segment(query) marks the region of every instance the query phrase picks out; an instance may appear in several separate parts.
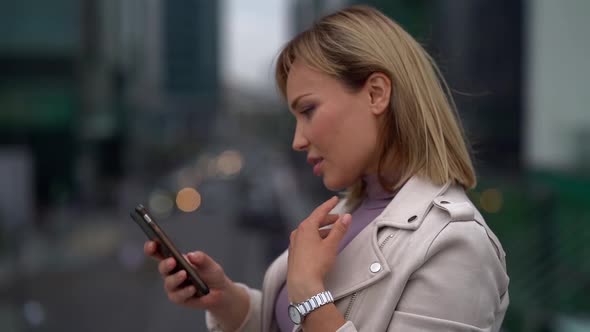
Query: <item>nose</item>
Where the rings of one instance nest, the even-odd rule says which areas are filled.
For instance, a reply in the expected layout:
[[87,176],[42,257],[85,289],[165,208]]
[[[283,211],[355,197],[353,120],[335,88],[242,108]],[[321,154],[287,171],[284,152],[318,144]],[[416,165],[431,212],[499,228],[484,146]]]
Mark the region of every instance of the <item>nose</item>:
[[301,152],[306,150],[309,144],[309,142],[305,137],[302,132],[301,125],[300,127],[299,121],[296,125],[293,139],[292,146],[293,150]]

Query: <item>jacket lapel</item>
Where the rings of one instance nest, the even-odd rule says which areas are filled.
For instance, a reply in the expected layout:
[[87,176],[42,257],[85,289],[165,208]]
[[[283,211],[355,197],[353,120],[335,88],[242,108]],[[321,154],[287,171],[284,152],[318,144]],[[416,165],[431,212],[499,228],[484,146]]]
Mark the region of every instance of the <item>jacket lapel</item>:
[[[383,227],[389,227],[397,229],[414,230],[419,228],[425,216],[433,205],[433,200],[447,191],[449,187],[448,183],[442,186],[435,185],[416,176],[415,176],[408,180],[381,214],[358,234],[338,255],[331,271],[326,275],[325,284],[326,289],[331,291],[335,300],[343,298],[375,283],[391,273],[391,269],[379,246],[378,239],[378,230]],[[266,300],[263,304],[262,331],[269,331],[273,320],[275,299],[281,287],[286,280],[287,272],[288,250],[281,254],[268,269],[264,281],[264,296]]]
[[[334,266],[327,275],[325,281],[325,287],[332,292],[333,297],[336,300],[351,294],[363,288],[367,287],[380,280],[390,273],[390,267],[380,250],[377,241],[377,232],[375,223],[371,223],[360,232],[338,255]],[[376,266],[380,267],[377,272]],[[373,264],[373,270],[370,268]]]
[[448,183],[442,186],[433,184],[429,181],[422,179],[417,175],[408,180],[381,214],[355,237],[338,255],[334,266],[326,277],[325,287],[332,292],[335,299],[344,297],[375,283],[392,272],[388,262],[383,255],[378,240],[378,230],[383,227],[388,227],[398,229],[414,230],[419,228],[432,205],[435,198],[445,192],[449,187]]

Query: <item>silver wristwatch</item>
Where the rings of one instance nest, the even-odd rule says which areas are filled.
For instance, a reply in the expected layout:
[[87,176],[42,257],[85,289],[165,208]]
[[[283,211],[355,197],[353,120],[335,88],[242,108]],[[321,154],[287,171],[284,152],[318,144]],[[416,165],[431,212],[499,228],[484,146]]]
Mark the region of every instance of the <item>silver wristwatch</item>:
[[291,303],[288,308],[288,313],[291,320],[294,324],[298,325],[302,323],[305,317],[311,312],[326,304],[334,302],[332,295],[329,291],[325,291],[315,295],[303,302],[296,304]]

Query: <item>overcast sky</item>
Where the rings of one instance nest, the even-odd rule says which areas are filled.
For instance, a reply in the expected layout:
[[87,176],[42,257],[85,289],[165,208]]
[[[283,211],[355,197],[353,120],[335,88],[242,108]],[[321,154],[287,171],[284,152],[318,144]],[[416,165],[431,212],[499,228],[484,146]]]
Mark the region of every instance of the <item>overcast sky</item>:
[[222,71],[224,80],[234,84],[244,84],[257,89],[274,89],[272,62],[288,36],[288,30],[287,5],[289,0],[224,0],[222,11]]

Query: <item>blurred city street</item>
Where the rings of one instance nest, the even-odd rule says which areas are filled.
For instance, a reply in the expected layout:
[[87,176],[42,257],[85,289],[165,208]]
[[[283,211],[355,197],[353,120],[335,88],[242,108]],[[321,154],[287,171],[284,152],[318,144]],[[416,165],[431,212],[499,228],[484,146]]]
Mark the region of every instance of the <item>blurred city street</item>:
[[312,173],[304,153],[293,152],[291,146],[295,123],[274,83],[274,60],[283,44],[323,15],[349,5],[364,4],[375,7],[397,22],[428,50],[446,79],[472,149],[479,184],[469,195],[505,248],[510,279],[510,301],[502,332],[590,332],[590,104],[587,80],[590,75],[589,0],[513,0],[431,1],[351,0],[169,0],[54,0],[46,2],[0,0],[0,134],[0,332],[205,331],[204,312],[175,306],[167,299],[156,262],[143,256],[144,234],[128,214],[138,203],[146,206],[182,252],[203,250],[221,264],[231,279],[259,288],[267,265],[288,246],[288,235],[318,204],[332,195]]
[[[0,331],[165,331],[189,328],[194,331],[204,331],[204,312],[181,308],[168,302],[154,261],[144,259],[143,250],[144,234],[129,216],[129,212],[138,203],[145,203],[151,193],[131,179],[123,184],[118,209],[67,209],[55,213],[50,222],[54,227],[46,233],[28,232],[18,242],[18,257],[2,257],[0,268],[0,310]],[[202,199],[201,207],[194,213],[179,213],[158,221],[182,251],[203,250],[224,266],[227,274],[233,279],[257,287],[261,284],[273,238],[267,234],[238,227],[237,207],[244,198],[235,180],[212,178],[198,186]]]

